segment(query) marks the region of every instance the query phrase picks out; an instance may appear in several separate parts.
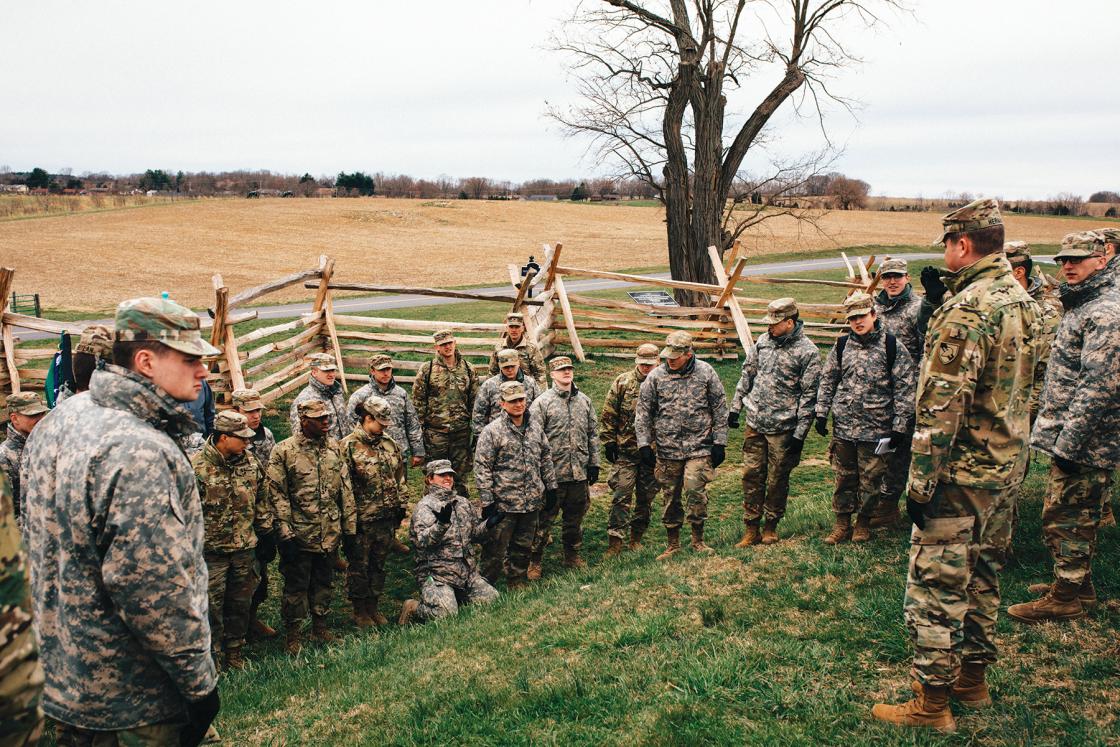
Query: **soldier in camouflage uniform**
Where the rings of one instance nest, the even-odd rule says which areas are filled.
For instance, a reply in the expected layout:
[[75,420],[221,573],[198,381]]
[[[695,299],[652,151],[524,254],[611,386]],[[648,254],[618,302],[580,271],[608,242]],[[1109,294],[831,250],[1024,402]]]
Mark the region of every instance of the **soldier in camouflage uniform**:
[[[821,375],[816,404],[816,430],[823,436],[827,434],[826,417],[832,412],[833,436],[829,451],[831,465],[835,474],[835,486],[832,503],[835,519],[832,529],[824,539],[825,544],[838,544],[846,541],[863,542],[870,539],[870,522],[873,511],[880,500],[883,474],[887,466],[886,456],[878,453],[880,439],[890,438],[890,448],[899,449],[909,440],[912,425],[916,374],[910,355],[906,347],[895,340],[878,319],[871,297],[860,291],[845,299],[844,308],[851,332],[840,337],[829,353]],[[853,530],[851,519],[852,513],[858,514]]]
[[195,425],[185,404],[195,399],[208,372],[200,357],[220,353],[200,336],[198,317],[188,309],[162,298],[140,298],[122,303],[116,311],[113,364],[93,372],[89,394],[73,398],[42,422],[28,445],[24,468],[24,531],[29,553],[34,611],[45,675],[43,711],[55,721],[59,745],[117,741],[124,744],[198,744],[219,707],[207,612],[207,571],[204,559],[204,525],[196,478],[181,445]]
[[43,714],[40,703],[44,677],[33,627],[27,560],[17,524],[12,494],[4,474],[0,473],[0,697],[0,744],[15,747],[32,746],[38,743],[43,726]]
[[1042,332],[1037,306],[1016,281],[1002,252],[1004,230],[996,201],[982,198],[943,217],[943,232],[936,243],[943,244],[947,270],[942,273],[948,296],[931,320],[916,402],[916,422],[906,508],[914,523],[903,612],[915,649],[912,670],[916,697],[901,705],[876,704],[872,717],[899,725],[953,731],[956,724],[948,704],[949,696],[972,708],[991,704],[985,678],[986,667],[997,659],[994,632],[999,605],[998,575],[1010,544],[1011,506],[1025,471],[1029,414],[1028,405],[1036,357],[1034,342]]
[[1087,607],[1095,605],[1096,596],[1091,577],[1091,565],[1096,546],[1098,527],[1114,469],[1120,465],[1120,294],[1104,270],[1106,260],[1100,235],[1090,231],[1067,235],[1055,257],[1066,283],[1061,287],[1061,300],[1066,309],[1055,339],[1041,399],[1042,405],[1032,433],[1031,446],[1052,456],[1048,488],[1042,515],[1043,538],[1054,560],[1054,583],[1041,600],[1010,606],[1008,615],[1022,622],[1062,621],[1084,616]]
[[1062,314],[1061,302],[1049,293],[1041,273],[1036,272],[1029,245],[1022,241],[1005,242],[1004,252],[1011,266],[1016,281],[1024,288],[1039,307],[1043,325],[1043,334],[1037,344],[1038,358],[1030,401],[1030,415],[1032,424],[1037,416],[1040,403],[1040,397],[1051,348]]
[[478,571],[471,544],[483,540],[490,528],[505,518],[500,511],[494,512],[486,519],[482,519],[474,506],[464,497],[454,493],[454,472],[449,460],[435,460],[425,466],[427,490],[413,512],[409,536],[416,549],[415,577],[420,587],[420,600],[410,599],[405,602],[399,621],[404,626],[415,613],[421,620],[432,620],[457,614],[461,605],[491,603],[499,597],[498,593]]
[[386,429],[386,433],[400,448],[405,459],[413,467],[418,467],[424,463],[426,456],[421,425],[416,409],[404,388],[397,384],[393,375],[393,361],[388,354],[375,354],[370,359],[370,382],[354,392],[348,401],[347,416],[350,429],[356,427],[361,419],[357,411],[358,404],[373,395],[385,399],[389,406],[393,422]]
[[1095,231],[1101,238],[1104,244],[1105,250],[1106,265],[1102,271],[1114,286],[1120,288],[1120,259],[1116,259],[1120,251],[1120,228],[1110,227],[1103,227]]
[[[658,347],[647,342],[637,348],[634,368],[616,377],[607,395],[599,420],[599,437],[604,446],[606,458],[614,466],[607,484],[612,492],[612,502],[608,520],[608,548],[605,557],[618,556],[629,530],[629,550],[641,549],[640,542],[649,524],[652,503],[658,492],[658,486],[653,467],[640,461],[635,430],[635,412],[641,385],[658,362]],[[635,498],[633,515],[631,518],[630,506],[632,494]]]
[[543,356],[538,347],[525,336],[524,319],[522,313],[514,312],[507,315],[506,320],[506,330],[501,339],[496,345],[489,364],[489,372],[491,376],[498,375],[500,366],[498,359],[498,353],[505,349],[513,349],[517,351],[521,361],[521,369],[525,374],[534,379],[540,389],[547,388],[546,368]]
[[286,652],[297,655],[302,647],[302,626],[310,609],[312,620],[312,636],[318,641],[329,642],[335,640],[325,624],[331,601],[335,552],[342,535],[354,535],[357,531],[356,512],[349,465],[338,442],[330,435],[332,414],[323,400],[314,397],[298,404],[300,427],[293,436],[277,445],[272,453],[266,474],[277,528],[280,571],[284,579],[281,613],[286,629]]
[[345,394],[339,377],[341,376],[334,357],[326,353],[314,353],[307,356],[306,360],[310,368],[310,378],[306,387],[291,402],[289,417],[292,434],[299,433],[301,428],[298,407],[303,402],[314,400],[322,401],[331,417],[328,435],[335,440],[341,440],[349,431]]
[[482,573],[492,585],[505,571],[509,589],[525,586],[530,555],[542,506],[555,506],[557,502],[557,484],[550,446],[541,423],[527,411],[525,386],[517,380],[501,383],[499,390],[503,415],[485,427],[479,437],[475,455],[475,476],[484,518],[488,519],[500,512],[502,517],[483,546]]
[[574,365],[568,356],[552,358],[549,365],[553,385],[536,399],[530,407],[531,418],[540,423],[549,442],[557,484],[558,501],[552,506],[545,506],[540,515],[528,573],[529,580],[538,580],[541,576],[544,550],[549,543],[551,526],[558,513],[562,512],[563,566],[577,569],[586,565],[579,555],[582,544],[582,521],[590,505],[589,485],[598,481],[600,470],[599,440],[596,425],[597,416],[590,398],[574,384]]
[[726,453],[728,406],[722,383],[712,367],[694,356],[691,336],[686,332],[678,331],[669,334],[660,355],[666,363],[655,368],[641,385],[635,417],[635,430],[641,463],[655,468],[655,475],[662,489],[665,508],[662,517],[667,533],[667,548],[657,559],[666,560],[680,551],[680,530],[685,518],[685,505],[691,529],[691,546],[694,551],[708,553],[713,552],[704,542],[704,526],[707,516],[707,485],[715,477],[715,469],[724,461]]
[[474,406],[471,425],[472,435],[476,439],[486,425],[499,417],[502,411],[498,394],[498,388],[503,381],[512,380],[520,381],[526,388],[527,406],[531,406],[540,392],[535,378],[526,375],[521,369],[521,357],[517,350],[505,349],[498,352],[499,373],[489,378],[481,384]]
[[13,502],[18,522],[21,510],[20,471],[27,438],[31,432],[49,411],[38,394],[31,392],[21,392],[8,395],[6,406],[8,421],[5,440],[0,445],[0,471],[6,475],[13,492]]
[[349,564],[347,579],[348,596],[353,606],[355,624],[360,628],[385,625],[388,621],[378,609],[385,582],[385,563],[408,502],[404,453],[387,432],[394,422],[389,402],[378,396],[369,396],[358,404],[357,410],[360,420],[341,445],[351,476],[357,513],[358,533],[356,537],[344,539],[344,548]]
[[112,331],[101,325],[90,325],[83,329],[78,343],[74,348],[72,359],[73,382],[68,382],[59,390],[55,403],[56,407],[69,397],[88,391],[90,379],[93,372],[102,361],[112,361]]
[[423,431],[425,450],[429,460],[448,459],[454,467],[457,493],[465,496],[469,495],[466,479],[472,468],[471,419],[479,385],[476,374],[468,361],[457,351],[455,338],[450,330],[439,330],[433,336],[437,355],[422,365],[413,383],[412,397]]
[[[770,302],[764,322],[769,330],[760,336],[756,344],[745,351],[744,362],[728,418],[729,428],[739,428],[739,412],[745,409],[742,481],[745,533],[736,547],[745,548],[757,543],[772,544],[778,542],[776,529],[785,512],[788,498],[790,473],[798,463],[813,418],[821,369],[821,358],[817,346],[805,336],[794,298],[783,298]],[[760,535],[759,526],[764,516],[765,524]]]
[[209,576],[209,615],[212,639],[211,644],[216,666],[237,669],[243,668],[242,648],[248,631],[252,599],[259,580],[255,549],[259,537],[273,533],[273,518],[264,477],[264,468],[248,450],[248,443],[254,434],[244,415],[231,411],[224,411],[216,415],[213,434],[207,441],[202,451],[193,457],[192,463],[198,482],[205,528],[205,559]]

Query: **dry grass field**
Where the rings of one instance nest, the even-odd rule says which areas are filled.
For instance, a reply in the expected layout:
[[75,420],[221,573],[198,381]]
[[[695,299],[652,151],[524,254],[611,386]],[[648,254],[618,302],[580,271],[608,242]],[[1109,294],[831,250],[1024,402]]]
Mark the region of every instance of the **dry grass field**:
[[[0,264],[17,268],[16,290],[21,293],[39,292],[49,308],[98,311],[112,309],[122,298],[168,290],[179,300],[200,308],[212,302],[210,275],[220,272],[233,292],[279,275],[313,266],[320,252],[337,258],[336,278],[349,281],[450,286],[506,281],[506,263],[523,263],[529,254],[540,255],[542,242],[563,242],[565,264],[606,269],[667,265],[662,211],[655,207],[567,203],[345,199],[215,199],[0,222]],[[927,245],[936,232],[937,216],[929,213],[833,212],[820,219],[823,234],[785,217],[768,222],[744,241],[749,256],[871,245]],[[1034,242],[1056,244],[1064,233],[1087,227],[1084,220],[1035,217],[1009,218],[1009,236]],[[306,296],[298,287],[285,296],[293,300]]]

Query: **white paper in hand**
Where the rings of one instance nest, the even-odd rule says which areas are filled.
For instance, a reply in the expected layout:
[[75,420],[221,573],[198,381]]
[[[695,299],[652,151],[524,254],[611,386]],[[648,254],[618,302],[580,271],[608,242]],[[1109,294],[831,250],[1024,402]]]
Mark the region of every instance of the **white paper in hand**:
[[890,437],[884,437],[879,440],[876,446],[874,454],[881,455],[893,452],[895,450],[890,447]]

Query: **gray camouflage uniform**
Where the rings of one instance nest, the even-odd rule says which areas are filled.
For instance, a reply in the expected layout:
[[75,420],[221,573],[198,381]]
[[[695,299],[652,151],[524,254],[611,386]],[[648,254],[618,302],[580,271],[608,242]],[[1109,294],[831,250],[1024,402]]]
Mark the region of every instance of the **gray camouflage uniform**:
[[257,429],[254,436],[249,442],[248,449],[262,466],[262,468],[266,467],[269,461],[272,451],[276,444],[276,440],[273,432],[262,423]]
[[0,471],[4,472],[7,477],[13,493],[13,501],[17,519],[20,515],[21,509],[20,472],[22,457],[25,450],[27,437],[21,433],[9,422],[6,431],[6,438],[0,445]]
[[425,458],[426,454],[423,441],[422,427],[415,407],[408,393],[393,378],[387,387],[383,387],[370,376],[370,382],[354,392],[348,400],[347,413],[348,429],[352,430],[360,421],[355,408],[371,396],[378,396],[386,400],[389,406],[393,424],[386,427],[386,434],[400,447],[407,469],[409,457]]
[[[506,380],[503,374],[500,372],[481,383],[473,408],[471,427],[472,432],[476,439],[486,425],[499,417],[503,412],[500,406],[499,385]],[[524,385],[526,392],[526,403],[527,409],[540,394],[540,389],[536,379],[519,370],[516,379]]]
[[[900,346],[904,346],[910,354],[915,371],[915,382],[920,369],[924,348],[924,338],[925,326],[919,326],[922,303],[922,298],[912,293],[912,286],[908,283],[902,292],[892,300],[884,289],[875,295],[874,304],[878,318],[885,330],[895,336]],[[907,432],[909,436],[902,445],[885,455],[886,466],[880,486],[880,499],[883,503],[896,505],[905,490],[912,450],[912,429]]]
[[299,433],[301,429],[297,407],[302,402],[314,399],[323,400],[331,414],[331,423],[328,435],[332,438],[339,441],[350,432],[349,419],[347,412],[347,404],[340,381],[336,380],[329,388],[312,377],[306,386],[291,403],[289,417],[292,434]]

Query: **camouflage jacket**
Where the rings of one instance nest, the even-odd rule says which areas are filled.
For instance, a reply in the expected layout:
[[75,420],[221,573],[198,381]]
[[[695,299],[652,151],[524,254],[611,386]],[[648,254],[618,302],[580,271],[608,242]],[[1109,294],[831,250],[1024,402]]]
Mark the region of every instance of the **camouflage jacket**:
[[408,507],[407,485],[405,481],[405,460],[400,448],[392,438],[387,436],[370,436],[359,425],[340,443],[349,467],[359,524],[393,517],[399,509]]
[[1047,453],[1101,469],[1113,469],[1120,465],[1120,295],[1109,276],[1099,271],[1076,286],[1062,286],[1061,298],[1066,310],[1054,341],[1041,399],[1041,406],[1031,439],[1031,446]]
[[531,409],[532,417],[540,423],[548,440],[557,482],[572,482],[587,481],[587,466],[600,466],[599,443],[595,409],[589,397],[578,389],[573,382],[571,392],[563,392],[554,386],[543,393],[534,401]]
[[1037,360],[1029,405],[1031,422],[1033,423],[1039,412],[1041,394],[1050,357],[1052,345],[1062,318],[1061,302],[1054,299],[1046,290],[1042,277],[1032,277],[1029,282],[1028,293],[1038,306],[1042,324],[1042,333],[1037,345]]
[[384,388],[371,378],[370,382],[357,390],[350,396],[347,409],[348,428],[352,429],[360,424],[356,409],[359,403],[363,402],[371,396],[380,396],[388,402],[391,413],[393,424],[387,427],[386,434],[397,444],[406,459],[411,456],[425,457],[426,453],[423,441],[421,424],[415,407],[407,392],[392,378],[388,387]]
[[340,441],[349,431],[349,420],[347,414],[346,401],[341,384],[337,379],[330,387],[325,386],[314,378],[310,378],[307,385],[296,397],[291,403],[289,416],[291,433],[295,434],[301,431],[297,408],[299,403],[315,399],[323,400],[331,414],[331,426],[328,436]]
[[21,433],[9,422],[6,431],[6,438],[0,445],[0,472],[6,475],[14,497],[13,502],[18,517],[21,508],[20,499],[20,470],[22,459],[26,444],[27,437]]
[[1120,290],[1120,253],[1111,258],[1101,272],[1107,277],[1114,288]]
[[341,534],[356,534],[356,511],[349,466],[337,441],[329,437],[313,440],[298,431],[295,435],[279,443],[274,449],[266,472],[279,540],[296,539],[306,552],[331,553],[339,544]]
[[254,438],[250,440],[248,449],[256,459],[262,467],[262,470],[266,468],[269,462],[272,451],[276,444],[275,436],[271,430],[262,424],[261,424],[255,432]]
[[[486,425],[499,417],[503,412],[500,405],[499,386],[506,378],[500,372],[481,383],[474,405],[471,424],[471,431],[477,437]],[[523,371],[518,371],[518,380],[524,384],[526,391],[527,407],[531,405],[540,393],[536,380],[530,376],[526,376]]]
[[191,459],[197,479],[205,526],[205,548],[206,552],[227,553],[255,548],[258,537],[273,530],[273,518],[262,466],[249,451],[229,460],[215,448],[212,438],[207,440],[203,450]]
[[143,377],[111,364],[92,373],[90,396],[73,397],[39,423],[28,444],[24,467],[24,530],[29,552],[34,610],[46,680],[43,711],[52,718],[85,729],[120,730],[183,717],[183,699],[200,699],[216,686],[216,671],[211,659],[203,517],[195,473],[177,441],[195,428],[189,411]]
[[16,522],[13,498],[4,474],[0,472],[0,743],[9,744],[14,735],[31,730],[42,720],[41,699],[44,677],[33,626],[27,561]]
[[874,304],[878,318],[887,332],[891,333],[908,351],[916,369],[920,364],[924,345],[924,328],[919,328],[919,320],[922,304],[922,298],[914,294],[911,285],[907,284],[902,293],[894,299],[890,298],[885,290],[879,291],[875,297]]
[[[467,586],[472,575],[477,572],[472,543],[481,542],[486,533],[485,525],[473,504],[464,497],[456,495],[453,490],[430,484],[426,493],[417,504],[413,512],[410,525],[410,536],[415,554],[415,578],[421,585],[428,577],[461,590]],[[449,500],[455,503],[449,522],[444,524],[437,521],[435,514],[444,508]]]
[[951,294],[932,317],[916,399],[916,423],[909,480],[910,495],[921,503],[930,500],[939,481],[983,489],[1000,489],[1012,486],[1025,474],[1029,415],[1028,404],[1037,355],[1035,346],[1042,333],[1038,306],[1014,279],[1007,259],[998,252],[954,273],[946,272],[942,276]]
[[893,371],[888,373],[886,337],[881,324],[877,321],[874,330],[861,337],[850,332],[840,363],[836,345],[831,349],[823,368],[817,395],[816,417],[826,417],[832,412],[834,436],[839,440],[869,442],[889,436],[892,431],[909,433],[913,420],[916,372],[908,351],[901,342],[897,342]]
[[793,331],[776,339],[764,332],[760,335],[756,344],[746,351],[741,374],[731,406],[733,412],[744,410],[744,421],[750,427],[763,435],[793,432],[795,439],[804,440],[813,420],[821,369],[821,357],[817,346],[803,334],[803,322],[798,321]]
[[470,429],[474,403],[478,388],[477,377],[468,361],[458,353],[455,366],[449,369],[440,357],[425,362],[419,370],[413,384],[412,397],[420,422],[425,430],[446,433],[462,433]]
[[555,489],[557,484],[550,447],[541,423],[530,412],[526,413],[521,427],[515,426],[508,414],[504,412],[499,418],[486,426],[479,437],[474,456],[474,472],[481,504],[497,503],[500,510],[513,513],[528,513],[542,508],[544,489]]
[[537,382],[539,389],[545,389],[548,384],[548,378],[546,366],[542,354],[537,346],[528,340],[528,334],[523,334],[519,343],[515,345],[510,342],[508,337],[504,333],[501,340],[497,345],[491,355],[488,370],[492,376],[500,373],[497,357],[497,353],[503,349],[515,349],[519,354],[521,371]]
[[636,367],[617,376],[607,394],[599,420],[599,436],[602,444],[617,444],[619,454],[628,459],[633,460],[637,458],[638,447],[635,429],[635,414],[641,385],[646,379]]
[[679,371],[673,371],[664,363],[652,370],[641,386],[635,420],[635,431],[639,447],[656,444],[659,459],[679,460],[710,455],[710,445],[715,444],[726,445],[728,432],[727,422],[728,406],[723,384],[714,370],[708,363],[694,358]]

